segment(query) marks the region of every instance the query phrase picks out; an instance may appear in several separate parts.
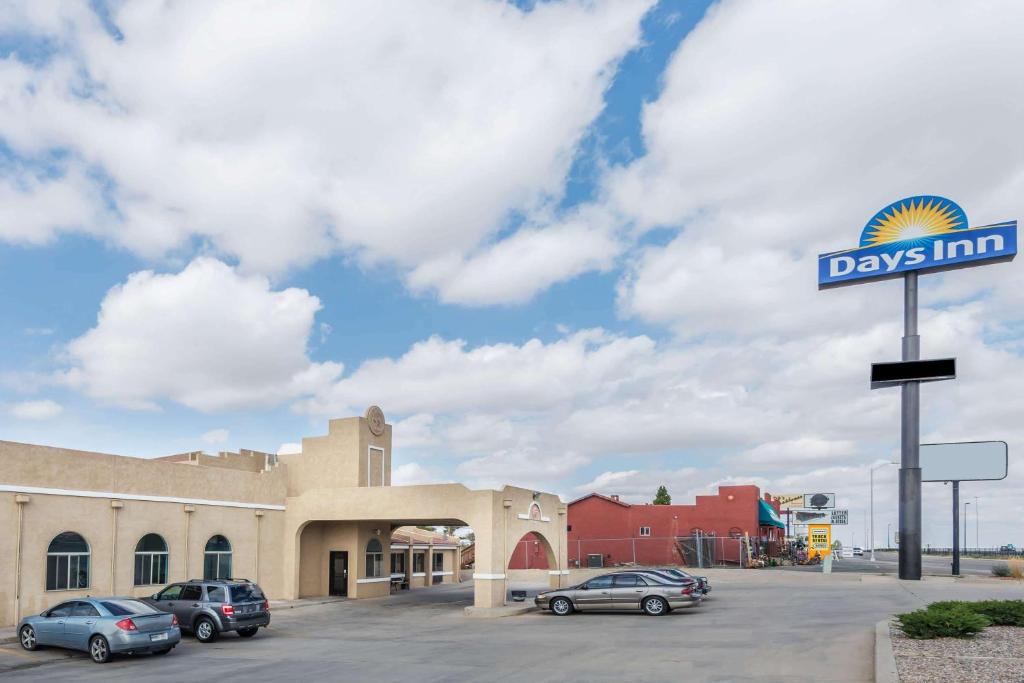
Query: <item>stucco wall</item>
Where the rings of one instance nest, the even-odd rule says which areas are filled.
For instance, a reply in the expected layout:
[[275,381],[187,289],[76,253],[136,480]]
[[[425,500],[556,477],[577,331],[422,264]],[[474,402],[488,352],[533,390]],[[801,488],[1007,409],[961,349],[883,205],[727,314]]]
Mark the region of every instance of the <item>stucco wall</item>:
[[[192,513],[185,513],[185,504],[33,494],[28,503],[23,505],[20,615],[37,613],[64,599],[91,594],[149,595],[163,586],[134,586],[134,552],[140,538],[149,533],[161,534],[168,547],[168,583],[203,577],[203,553],[207,540],[215,534],[224,535],[232,545],[232,574],[258,581],[272,598],[281,592],[281,558],[275,547],[283,528],[283,512],[266,511],[257,519],[256,510],[195,505]],[[46,551],[53,538],[63,531],[72,531],[81,535],[89,545],[89,585],[86,589],[70,591],[46,591]],[[0,525],[6,530],[0,537],[0,624],[13,624],[16,619],[16,574],[17,506],[14,493],[0,493]],[[259,567],[257,563],[257,526],[259,530]],[[118,500],[122,507],[113,509],[111,500]]]

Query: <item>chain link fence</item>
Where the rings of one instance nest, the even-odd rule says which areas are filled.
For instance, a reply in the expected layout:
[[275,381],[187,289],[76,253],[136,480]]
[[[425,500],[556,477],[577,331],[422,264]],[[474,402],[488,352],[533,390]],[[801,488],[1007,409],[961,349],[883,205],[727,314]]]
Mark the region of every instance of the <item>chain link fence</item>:
[[694,535],[681,537],[652,537],[573,539],[569,542],[568,554],[569,566],[582,568],[675,565],[695,568],[704,567],[748,567],[757,558],[763,555],[778,556],[785,551],[781,542],[731,536]]

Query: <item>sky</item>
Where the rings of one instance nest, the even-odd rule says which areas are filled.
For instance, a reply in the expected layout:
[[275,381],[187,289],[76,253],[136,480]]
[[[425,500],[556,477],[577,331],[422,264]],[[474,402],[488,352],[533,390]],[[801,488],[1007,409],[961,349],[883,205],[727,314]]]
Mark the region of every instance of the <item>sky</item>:
[[[1024,83],[1019,76],[1024,6],[1017,2],[668,0],[509,2],[474,0],[261,3],[257,2],[6,2],[0,12],[0,439],[147,457],[194,450],[294,451],[303,437],[325,433],[327,421],[380,405],[394,428],[394,483],[461,481],[478,488],[514,484],[556,492],[568,501],[594,490],[646,502],[663,483],[678,503],[723,484],[754,483],[773,493],[829,491],[851,514],[840,540],[865,545],[870,469],[875,469],[876,538],[895,522],[899,436],[899,393],[868,388],[869,363],[900,357],[902,288],[898,280],[818,292],[816,254],[856,246],[862,228],[878,209],[902,197],[932,193],[958,201],[972,226],[1019,218],[1024,204]],[[922,355],[958,357],[958,379],[922,387],[922,437],[925,442],[999,439],[1010,444],[1010,474],[1004,481],[964,483],[971,545],[1024,544],[1024,468],[1016,457],[1024,443],[1024,264],[1015,262],[922,277]],[[948,486],[924,485],[924,543],[949,545],[951,514]]]

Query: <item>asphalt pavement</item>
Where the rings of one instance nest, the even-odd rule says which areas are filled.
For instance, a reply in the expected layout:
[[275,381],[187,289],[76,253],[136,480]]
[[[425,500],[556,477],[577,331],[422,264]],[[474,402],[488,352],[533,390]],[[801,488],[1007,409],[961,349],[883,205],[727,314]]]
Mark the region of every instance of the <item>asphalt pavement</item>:
[[145,681],[240,680],[251,682],[292,680],[407,681],[628,681],[784,681],[788,683],[872,680],[873,624],[895,612],[914,609],[936,599],[1024,598],[1024,583],[991,579],[929,578],[920,582],[902,582],[887,576],[782,572],[758,570],[708,570],[714,589],[711,598],[698,607],[655,618],[630,613],[575,614],[564,618],[541,612],[493,620],[467,617],[462,608],[471,603],[472,589],[469,584],[434,587],[383,599],[346,601],[275,612],[272,626],[249,640],[227,635],[212,645],[201,645],[189,636],[168,656],[121,657],[106,665],[93,664],[84,654],[52,649],[24,653],[17,644],[0,647],[0,677],[5,681]]

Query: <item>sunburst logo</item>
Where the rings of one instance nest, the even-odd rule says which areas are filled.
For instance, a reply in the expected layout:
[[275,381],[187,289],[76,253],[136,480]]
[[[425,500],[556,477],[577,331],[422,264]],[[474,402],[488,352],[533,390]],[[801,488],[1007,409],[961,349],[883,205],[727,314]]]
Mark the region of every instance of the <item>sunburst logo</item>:
[[861,247],[875,246],[897,242],[924,243],[937,236],[967,229],[968,225],[965,213],[959,205],[948,199],[936,196],[916,196],[895,201],[881,210],[869,221],[863,230],[860,243]]

